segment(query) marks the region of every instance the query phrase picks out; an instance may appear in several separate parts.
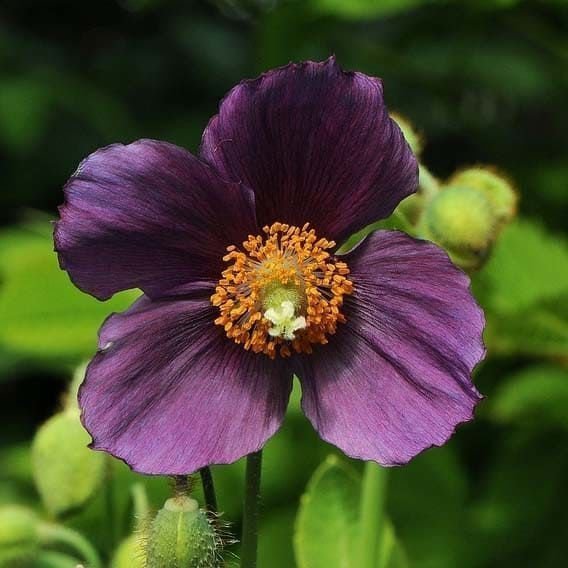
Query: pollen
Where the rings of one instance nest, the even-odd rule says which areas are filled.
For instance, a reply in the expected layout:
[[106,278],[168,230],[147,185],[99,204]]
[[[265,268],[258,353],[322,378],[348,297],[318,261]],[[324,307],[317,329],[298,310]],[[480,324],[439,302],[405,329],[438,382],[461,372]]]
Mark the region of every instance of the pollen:
[[263,235],[249,236],[240,248],[230,245],[223,259],[227,264],[210,302],[220,310],[214,323],[223,327],[227,336],[245,349],[274,358],[278,356],[287,357],[295,353],[312,353],[314,344],[327,344],[329,335],[335,334],[338,324],[346,322],[342,309],[345,296],[353,293],[353,283],[348,279],[349,271],[347,264],[333,257],[330,251],[336,243],[317,236],[307,222],[302,228],[278,222],[263,228]]

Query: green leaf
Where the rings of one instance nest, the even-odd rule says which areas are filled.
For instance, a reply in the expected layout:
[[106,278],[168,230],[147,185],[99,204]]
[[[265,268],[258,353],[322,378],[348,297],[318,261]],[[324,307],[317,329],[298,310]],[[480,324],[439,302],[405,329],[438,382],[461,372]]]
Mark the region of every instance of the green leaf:
[[355,554],[355,542],[358,517],[358,506],[361,480],[356,472],[340,462],[336,456],[330,456],[315,472],[308,485],[306,493],[302,497],[295,531],[294,544],[297,561],[299,568],[347,568],[353,565]]
[[543,365],[529,368],[508,378],[491,397],[489,410],[491,415],[497,420],[504,422],[527,422],[531,420],[541,424],[557,424],[568,428],[568,371],[560,368],[547,365]]
[[105,457],[102,453],[90,450],[87,446],[91,439],[80,422],[78,409],[70,407],[63,412],[57,414],[47,421],[38,431],[32,445],[32,461],[34,477],[39,492],[46,509],[53,515],[58,516],[76,510],[93,497],[103,480],[104,475]]
[[[301,500],[295,527],[294,546],[298,568],[357,568],[358,561],[357,548],[360,542],[359,529],[359,510],[361,486],[361,479],[358,473],[340,460],[336,455],[330,455],[315,471]],[[387,519],[381,538],[377,568],[406,568],[408,564],[405,553],[397,540],[391,523]]]
[[530,221],[520,219],[508,227],[499,238],[491,257],[480,276],[480,284],[484,291],[489,308],[501,314],[517,313],[540,302],[553,299],[564,293],[568,293],[568,244],[558,236],[550,234],[539,225]]
[[53,248],[49,224],[45,222],[26,228],[11,229],[0,233],[0,332],[0,343],[2,349],[41,359],[47,359],[58,363],[77,362],[93,353],[96,347],[96,331],[111,311],[123,311],[139,293],[131,291],[118,294],[107,302],[102,303],[75,288],[64,271],[60,270]]
[[486,342],[492,352],[506,355],[521,354],[556,357],[565,357],[568,350],[568,244],[558,236],[547,233],[541,226],[526,220],[519,220],[507,228],[499,239],[487,265],[474,281],[474,288],[487,312]]
[[81,565],[77,559],[63,553],[55,551],[42,551],[34,562],[34,568],[76,568]]
[[473,546],[468,531],[467,506],[467,487],[465,473],[451,448],[445,447],[430,450],[419,456],[403,468],[393,468],[389,473],[388,508],[399,538],[404,544],[404,550],[408,554],[409,564],[414,568],[469,568],[474,565]]
[[17,505],[0,506],[0,567],[6,567],[31,566],[39,547],[39,519],[35,512],[30,509]]
[[408,568],[409,566],[407,555],[397,539],[392,523],[387,520],[384,529],[381,545],[379,551],[379,556],[377,564],[377,568]]
[[492,353],[509,356],[518,354],[540,356],[566,360],[568,356],[568,293],[556,298],[535,305],[516,314],[489,314],[485,336],[486,344]]

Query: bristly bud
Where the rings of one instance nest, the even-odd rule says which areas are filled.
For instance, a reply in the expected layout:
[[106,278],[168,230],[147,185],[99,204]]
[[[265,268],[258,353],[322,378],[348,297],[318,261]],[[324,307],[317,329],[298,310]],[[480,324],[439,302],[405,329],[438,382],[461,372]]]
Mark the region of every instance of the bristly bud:
[[481,192],[491,204],[491,211],[495,218],[496,228],[500,230],[501,228],[513,219],[517,211],[518,201],[518,196],[512,185],[504,176],[500,175],[490,168],[474,167],[457,172],[448,182],[452,186],[467,187]]
[[34,558],[38,551],[40,542],[39,533],[39,525],[40,521],[34,512],[23,507],[14,505],[11,505],[0,508],[0,566],[4,567],[15,566],[31,566]]
[[427,206],[422,217],[420,229],[423,236],[444,247],[450,253],[455,263],[465,268],[475,268],[483,261],[494,239],[496,227],[495,219],[491,209],[491,204],[484,194],[471,188],[459,186],[450,186],[442,189]]
[[390,116],[397,124],[401,130],[405,138],[413,153],[417,156],[421,154],[423,147],[423,141],[422,137],[408,120],[397,113],[391,113]]
[[146,568],[218,568],[221,563],[220,557],[221,540],[207,514],[199,508],[198,503],[193,499],[184,495],[179,495],[173,498],[168,499],[151,524],[148,537],[147,546]]

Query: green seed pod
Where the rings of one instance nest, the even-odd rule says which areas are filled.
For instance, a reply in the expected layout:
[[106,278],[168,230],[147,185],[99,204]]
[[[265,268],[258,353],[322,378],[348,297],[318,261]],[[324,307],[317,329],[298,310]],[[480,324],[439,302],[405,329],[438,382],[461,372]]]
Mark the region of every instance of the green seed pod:
[[111,564],[111,568],[146,568],[145,551],[144,544],[142,538],[139,534],[132,534],[124,540],[122,542],[118,547],[113,557]]
[[[493,240],[495,232],[495,221],[491,209],[491,205],[484,194],[472,189],[459,186],[455,186],[445,188],[437,194],[427,206],[421,221],[421,231],[422,235],[446,248],[454,257],[459,265],[469,264],[469,257],[482,257],[489,248]],[[461,258],[465,262],[458,262]]]
[[17,567],[31,566],[39,550],[39,520],[35,512],[20,506],[11,505],[0,508],[0,567]]
[[401,130],[413,153],[417,156],[421,154],[423,147],[423,141],[422,137],[408,120],[397,113],[391,113],[390,116],[397,124]]
[[78,409],[70,407],[63,412],[56,414],[39,428],[32,445],[32,463],[35,482],[45,507],[53,515],[60,515],[79,508],[95,494],[104,477],[104,455],[90,450],[87,446],[91,439],[80,422]]
[[499,229],[512,220],[516,214],[518,202],[518,196],[511,183],[504,177],[498,174],[490,168],[476,167],[463,170],[455,174],[448,183],[453,186],[460,186],[470,188],[481,192],[490,201],[492,212],[495,218],[497,228]]
[[148,536],[146,568],[217,568],[220,564],[220,541],[211,522],[204,511],[200,510],[196,501],[184,495],[180,495],[168,500],[152,522]]

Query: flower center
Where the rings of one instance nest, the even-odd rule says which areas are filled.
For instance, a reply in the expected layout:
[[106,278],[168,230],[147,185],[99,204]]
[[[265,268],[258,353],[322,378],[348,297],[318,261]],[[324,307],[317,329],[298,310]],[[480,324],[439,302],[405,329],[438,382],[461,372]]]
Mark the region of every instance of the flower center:
[[328,251],[334,247],[336,243],[316,236],[315,231],[306,224],[301,228],[280,223],[262,228],[265,235],[249,236],[240,249],[232,245],[227,248],[228,253],[222,259],[230,265],[223,272],[215,293],[211,297],[212,304],[219,308],[220,316],[216,318],[215,323],[224,327],[227,336],[248,350],[269,355],[272,359],[278,354],[285,357],[295,352],[312,353],[312,344],[324,344],[328,342],[327,336],[336,332],[337,324],[346,321],[340,310],[344,296],[353,293],[353,284],[347,277],[349,270],[345,262],[335,260]]

